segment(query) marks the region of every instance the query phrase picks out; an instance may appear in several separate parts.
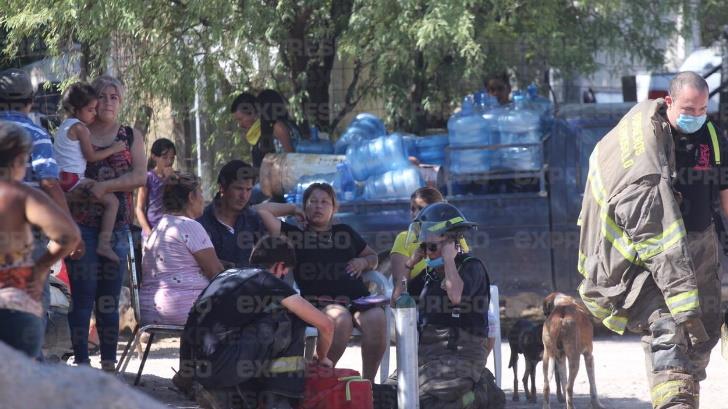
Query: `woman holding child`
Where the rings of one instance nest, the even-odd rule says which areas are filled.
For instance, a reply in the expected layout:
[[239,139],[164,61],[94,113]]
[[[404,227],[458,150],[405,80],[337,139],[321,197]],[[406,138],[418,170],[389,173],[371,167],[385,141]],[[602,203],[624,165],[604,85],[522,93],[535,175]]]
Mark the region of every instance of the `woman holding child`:
[[[100,151],[119,142],[126,144],[124,149],[96,162],[88,162],[83,175],[97,182],[89,189],[94,198],[71,203],[70,207],[73,218],[79,226],[86,250],[79,260],[66,260],[71,283],[73,306],[69,314],[69,323],[76,364],[89,365],[88,346],[88,336],[91,313],[95,309],[98,330],[101,343],[101,363],[104,370],[113,371],[115,366],[119,323],[118,307],[121,284],[127,268],[126,257],[129,251],[128,233],[132,219],[131,192],[146,182],[146,163],[144,144],[141,132],[119,123],[118,118],[125,91],[123,84],[116,78],[109,76],[100,76],[91,85],[95,89],[98,101],[95,120],[87,125],[93,150]],[[112,192],[116,197],[119,204],[110,238],[111,246],[120,262],[99,256],[96,251],[104,207],[101,202],[105,194]]]

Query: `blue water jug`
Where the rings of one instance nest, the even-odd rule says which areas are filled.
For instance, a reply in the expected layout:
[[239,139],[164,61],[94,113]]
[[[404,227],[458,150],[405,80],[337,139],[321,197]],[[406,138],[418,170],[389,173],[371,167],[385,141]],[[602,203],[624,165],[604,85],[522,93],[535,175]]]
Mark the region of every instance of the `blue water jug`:
[[417,137],[415,141],[417,152],[414,156],[418,159],[420,163],[439,165],[443,165],[445,161],[445,156],[446,148],[449,144],[449,136],[446,134],[440,134],[421,137]]
[[494,96],[486,95],[483,100],[481,117],[485,120],[485,131],[490,137],[490,144],[495,145],[500,143],[500,135],[498,127],[498,119],[501,114],[503,114],[506,109],[500,105]]
[[504,148],[500,149],[501,155],[499,160],[500,170],[515,171],[535,171],[540,169],[543,164],[542,146],[530,146],[528,147],[514,147]]
[[311,127],[310,130],[311,136],[309,140],[300,140],[296,148],[296,153],[321,154],[334,154],[334,145],[330,141],[326,140],[321,140],[319,137],[319,130],[315,127]]
[[418,168],[411,165],[400,169],[389,171],[383,174],[370,177],[365,183],[364,194],[364,200],[370,200],[403,199],[409,198],[413,192],[424,185],[424,181]]
[[333,186],[337,174],[333,172],[334,173],[328,173],[309,175],[303,176],[299,178],[296,185],[295,194],[295,201],[297,205],[302,206],[303,202],[303,193],[311,184],[316,183],[325,183]]
[[349,165],[346,163],[339,163],[336,167],[336,176],[333,183],[333,186],[336,192],[338,200],[342,202],[351,201],[356,198],[357,186],[350,169]]
[[375,139],[366,141],[361,141],[348,147],[346,154],[354,179],[358,181],[363,181],[371,176],[381,174],[391,170],[399,169],[407,166],[408,162],[402,138],[398,133],[386,136],[381,136]]
[[497,165],[494,161],[495,157],[492,151],[482,149],[482,146],[492,145],[493,141],[489,129],[490,125],[482,115],[474,111],[474,99],[469,96],[464,98],[460,115],[455,119],[448,122],[448,131],[450,148],[471,148],[469,149],[454,149],[450,151],[450,171],[455,174],[466,174],[487,172]]
[[416,136],[399,132],[395,132],[391,135],[397,134],[401,136],[403,141],[406,156],[411,157],[409,156],[418,157],[419,154],[416,142],[420,138]]
[[[540,115],[528,107],[525,97],[521,92],[515,92],[513,98],[513,105],[498,117],[501,144],[540,143],[542,135]],[[523,146],[498,149],[499,157],[499,170],[514,171],[527,171],[540,169],[543,163],[543,157],[541,145]]]
[[532,83],[527,87],[526,96],[527,102],[529,107],[539,113],[542,117],[546,116],[553,116],[553,105],[551,101],[547,98],[542,97],[538,95],[538,87]]
[[528,108],[523,94],[519,92],[514,92],[513,99],[513,103],[509,109],[504,110],[498,118],[498,127],[500,135],[500,144],[534,143],[539,142],[541,138],[540,123],[540,118],[538,113]]
[[349,127],[360,128],[365,130],[371,134],[373,139],[379,136],[386,135],[386,129],[384,124],[382,120],[377,116],[373,114],[369,113],[359,113],[355,118],[350,124]]
[[459,117],[450,123],[448,125],[449,142],[450,146],[470,146],[487,145],[491,144],[490,136],[487,132],[486,123],[481,115],[475,115],[474,104],[472,97],[465,97],[463,103]]
[[554,120],[553,103],[547,98],[545,98],[538,95],[538,87],[534,84],[532,84],[527,87],[527,93],[526,97],[528,106],[540,115],[540,122],[542,134],[549,132],[553,124]]

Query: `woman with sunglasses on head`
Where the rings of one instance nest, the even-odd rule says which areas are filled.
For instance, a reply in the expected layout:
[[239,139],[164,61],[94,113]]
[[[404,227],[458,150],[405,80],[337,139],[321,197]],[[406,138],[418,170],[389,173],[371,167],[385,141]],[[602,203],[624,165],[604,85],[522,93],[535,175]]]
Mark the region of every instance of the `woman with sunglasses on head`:
[[[333,224],[333,218],[337,208],[336,193],[330,185],[323,183],[313,183],[303,192],[303,211],[298,210],[293,204],[261,203],[255,208],[271,236],[285,235],[294,245],[297,260],[294,270],[294,277],[303,297],[323,311],[334,323],[334,338],[327,357],[335,364],[343,355],[355,325],[362,332],[361,345],[363,367],[361,376],[373,382],[386,347],[386,318],[384,309],[377,305],[365,305],[354,301],[370,295],[367,287],[362,279],[362,274],[377,267],[378,261],[377,254],[351,226],[344,224]],[[302,227],[282,222],[277,217],[297,216],[304,221]]]
[[410,227],[410,234],[423,244],[427,264],[424,287],[418,301],[419,344],[418,348],[420,408],[445,408],[461,402],[472,402],[474,407],[480,407],[488,404],[484,363],[486,356],[486,342],[488,334],[488,323],[487,312],[490,298],[488,273],[480,260],[464,252],[459,243],[465,233],[477,225],[466,220],[458,209],[447,203],[435,203],[421,210]]

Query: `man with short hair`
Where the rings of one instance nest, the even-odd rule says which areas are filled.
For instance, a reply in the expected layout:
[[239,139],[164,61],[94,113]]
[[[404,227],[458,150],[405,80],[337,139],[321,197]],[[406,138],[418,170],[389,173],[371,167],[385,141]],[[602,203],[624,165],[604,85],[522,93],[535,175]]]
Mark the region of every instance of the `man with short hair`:
[[[66,213],[70,213],[65,197],[59,183],[59,169],[54,158],[53,145],[50,136],[46,130],[39,126],[35,125],[29,116],[32,108],[34,91],[30,78],[25,71],[17,69],[10,69],[0,72],[0,121],[12,122],[21,126],[32,136],[33,146],[28,162],[26,176],[24,183],[42,190]],[[34,229],[34,258],[40,257],[45,251],[49,241],[39,230]],[[50,302],[50,288],[46,277],[43,295],[44,318],[44,327],[48,319],[47,314]]]
[[252,248],[258,239],[265,234],[265,229],[256,211],[252,209],[249,203],[258,172],[255,168],[240,160],[232,160],[223,166],[219,173],[217,181],[219,190],[212,203],[206,207],[203,214],[197,221],[201,223],[209,235],[218,257],[226,268],[247,266]]
[[646,101],[638,104],[595,147],[590,158],[588,178],[579,221],[581,227],[578,270],[585,277],[578,289],[588,309],[610,329],[621,334],[627,329],[642,334],[653,407],[657,409],[697,408],[699,404],[699,382],[705,379],[710,353],[720,336],[720,292],[718,247],[714,223],[713,203],[719,199],[723,212],[728,213],[728,186],[725,142],[712,124],[706,120],[709,91],[705,79],[693,72],[680,72],[671,82],[669,95],[663,100]]
[[195,389],[196,398],[203,408],[216,407],[230,407],[288,409],[304,395],[304,336],[307,322],[318,330],[315,360],[322,366],[333,367],[327,356],[333,337],[333,321],[299,295],[283,279],[296,263],[295,248],[286,238],[265,236],[256,245],[251,254],[249,268],[227,270],[213,279],[194,304],[184,329],[180,349],[180,371],[172,381],[183,390]]

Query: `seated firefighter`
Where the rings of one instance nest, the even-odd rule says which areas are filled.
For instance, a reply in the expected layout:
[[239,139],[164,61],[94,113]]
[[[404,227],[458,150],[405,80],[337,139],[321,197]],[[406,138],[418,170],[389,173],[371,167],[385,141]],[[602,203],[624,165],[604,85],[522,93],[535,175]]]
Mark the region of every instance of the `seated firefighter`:
[[419,337],[418,354],[420,407],[431,409],[446,408],[476,408],[487,407],[488,401],[485,384],[489,375],[484,366],[488,333],[489,278],[482,261],[464,252],[460,244],[465,232],[474,228],[475,224],[467,221],[458,209],[447,203],[435,203],[422,209],[410,227],[411,240],[417,239],[426,255],[425,284],[418,301]]
[[306,323],[317,328],[319,334],[314,358],[322,366],[333,367],[327,356],[333,338],[333,323],[329,318],[302,298],[282,279],[295,264],[295,250],[286,238],[265,236],[258,242],[251,253],[250,268],[227,270],[213,279],[194,304],[184,329],[180,349],[180,371],[173,381],[181,390],[193,386],[198,403],[204,408],[289,408],[304,395],[304,339]]

